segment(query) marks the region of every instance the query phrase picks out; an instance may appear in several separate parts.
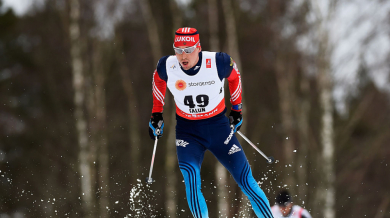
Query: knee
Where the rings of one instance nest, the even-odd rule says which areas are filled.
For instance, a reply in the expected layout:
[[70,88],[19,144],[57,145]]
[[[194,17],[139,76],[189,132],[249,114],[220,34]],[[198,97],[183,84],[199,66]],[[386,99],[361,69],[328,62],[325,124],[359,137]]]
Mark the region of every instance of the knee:
[[250,187],[255,188],[253,187],[258,187],[258,184],[254,178],[252,174],[252,172],[250,168],[249,164],[246,164],[241,172],[239,176],[237,175],[234,177],[236,181],[240,187],[241,188],[246,188]]
[[188,163],[183,162],[179,162],[179,167],[181,171],[185,181],[185,183],[199,183],[200,177],[200,171],[197,166],[196,168],[195,166]]

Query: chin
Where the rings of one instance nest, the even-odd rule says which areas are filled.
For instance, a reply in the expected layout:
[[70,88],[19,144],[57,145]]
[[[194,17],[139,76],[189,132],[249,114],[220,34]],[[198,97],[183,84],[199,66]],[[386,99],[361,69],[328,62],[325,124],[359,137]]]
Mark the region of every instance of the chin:
[[192,68],[192,67],[189,66],[191,65],[183,66],[182,64],[183,69],[188,70]]

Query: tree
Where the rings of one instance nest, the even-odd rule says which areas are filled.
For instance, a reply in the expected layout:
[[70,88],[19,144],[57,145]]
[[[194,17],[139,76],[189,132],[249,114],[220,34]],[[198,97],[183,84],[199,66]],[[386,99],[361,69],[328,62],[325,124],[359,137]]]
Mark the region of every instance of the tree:
[[[241,65],[241,60],[239,52],[238,38],[237,30],[236,19],[232,4],[232,1],[228,0],[226,1],[222,1],[222,5],[225,21],[227,40],[227,46],[229,55],[234,58],[234,60],[238,67],[242,66]],[[236,207],[232,213],[233,216],[240,214],[242,216],[250,216],[246,213],[252,213],[246,209],[244,205],[250,204],[247,198],[242,198],[242,191],[235,184],[235,192],[237,196],[236,198],[241,199],[240,205]],[[243,122],[240,131],[245,132],[246,128],[247,122]],[[242,90],[242,99],[243,105],[245,102],[244,93]],[[245,116],[246,109],[244,105],[242,112]],[[243,139],[239,139],[240,144],[244,143]],[[239,208],[243,209],[239,212]]]
[[334,120],[333,116],[334,110],[334,105],[332,93],[333,87],[332,74],[330,64],[330,56],[332,52],[333,45],[330,43],[329,34],[329,27],[335,7],[335,2],[331,0],[321,4],[315,1],[310,1],[312,12],[316,19],[314,27],[318,38],[315,40],[317,60],[316,64],[318,84],[319,94],[319,102],[321,109],[321,119],[320,138],[322,150],[319,159],[318,165],[321,170],[320,175],[321,181],[317,190],[316,199],[317,205],[321,205],[321,209],[317,207],[317,212],[322,216],[331,218],[335,218],[335,180],[336,178],[334,164],[335,157],[334,150]]
[[[229,212],[228,203],[228,181],[227,171],[223,165],[217,161],[215,164],[215,178],[217,185],[217,197],[219,216],[228,216]],[[219,27],[218,22],[219,22],[218,17],[218,4],[217,0],[208,0],[208,14],[209,28],[210,36],[209,40],[210,46],[211,51],[218,51],[220,50],[219,46],[220,44],[218,32]]]
[[94,189],[92,185],[93,182],[91,176],[92,172],[91,163],[87,133],[87,121],[83,111],[83,109],[85,102],[85,88],[84,86],[85,78],[83,70],[84,65],[82,56],[83,50],[82,40],[80,34],[80,2],[77,0],[73,0],[69,2],[70,6],[70,18],[69,31],[71,43],[72,75],[73,73],[74,101],[75,107],[74,114],[78,136],[78,142],[80,150],[79,153],[79,165],[81,186],[83,210],[84,217],[94,217],[93,208],[95,202]]
[[106,131],[106,107],[105,80],[107,69],[107,60],[109,60],[109,56],[105,56],[102,54],[110,54],[110,49],[105,49],[105,43],[97,39],[93,39],[93,43],[92,66],[88,93],[89,99],[88,109],[91,116],[89,120],[92,137],[91,144],[93,143],[94,150],[92,154],[95,156],[94,160],[99,164],[95,167],[98,169],[97,177],[95,182],[98,184],[99,196],[99,204],[98,213],[100,217],[105,218],[109,217],[107,207],[108,209],[110,204],[109,199],[110,188],[109,183],[109,158],[108,141]]

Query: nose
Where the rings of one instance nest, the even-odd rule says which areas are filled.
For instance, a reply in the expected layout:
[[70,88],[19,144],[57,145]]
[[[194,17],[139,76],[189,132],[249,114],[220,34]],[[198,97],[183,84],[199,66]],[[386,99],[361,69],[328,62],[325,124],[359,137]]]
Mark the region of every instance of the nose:
[[188,55],[187,53],[183,51],[182,56],[183,59],[186,59]]

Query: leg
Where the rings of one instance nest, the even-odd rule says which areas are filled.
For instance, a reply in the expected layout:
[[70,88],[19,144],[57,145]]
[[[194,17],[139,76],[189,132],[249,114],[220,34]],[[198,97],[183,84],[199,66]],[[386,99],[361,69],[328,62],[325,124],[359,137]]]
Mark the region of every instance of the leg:
[[177,140],[184,140],[176,142],[177,148],[177,153],[179,162],[179,166],[185,181],[186,193],[187,201],[194,218],[208,218],[208,211],[205,199],[201,191],[201,186],[200,169],[202,161],[203,161],[204,153],[206,149],[200,144],[190,137],[180,136],[177,135]]
[[248,198],[250,201],[252,206],[255,213],[258,217],[270,218],[273,217],[270,208],[269,202],[265,194],[261,188],[259,186],[254,178],[253,178],[251,169],[248,163],[247,163],[242,171],[238,182],[234,175],[234,177],[241,189]]
[[237,139],[234,135],[231,140],[227,145],[223,144],[226,138],[229,134],[229,128],[227,125],[227,129],[223,127],[217,131],[225,134],[220,134],[216,135],[213,145],[209,149],[224,166],[230,172],[241,189],[250,201],[253,209],[257,217],[266,218],[273,218],[270,208],[269,202],[264,193],[260,188],[255,179],[253,178],[251,169],[242,148]]

